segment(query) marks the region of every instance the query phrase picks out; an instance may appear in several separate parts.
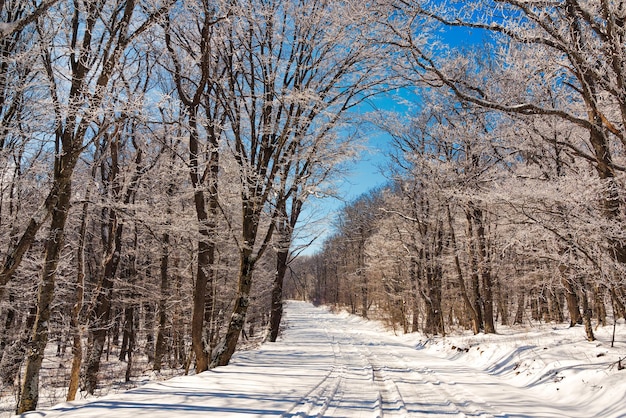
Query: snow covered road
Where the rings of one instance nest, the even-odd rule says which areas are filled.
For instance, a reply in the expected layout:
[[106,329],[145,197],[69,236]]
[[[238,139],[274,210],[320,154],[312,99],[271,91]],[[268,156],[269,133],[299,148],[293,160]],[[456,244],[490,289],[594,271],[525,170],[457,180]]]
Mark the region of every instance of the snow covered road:
[[344,417],[553,417],[626,416],[626,411],[597,408],[582,409],[580,404],[568,402],[557,403],[540,393],[509,384],[501,377],[459,362],[433,355],[406,340],[382,331],[379,324],[344,314],[337,315],[303,302],[289,302],[286,311],[286,328],[280,342],[263,345],[260,350],[238,353],[229,366],[223,367],[194,376],[179,377],[163,382],[149,384],[127,392],[90,401],[61,404],[49,410],[29,413],[27,417],[146,417],[150,418],[192,416],[238,417],[249,416],[315,417],[319,416]]

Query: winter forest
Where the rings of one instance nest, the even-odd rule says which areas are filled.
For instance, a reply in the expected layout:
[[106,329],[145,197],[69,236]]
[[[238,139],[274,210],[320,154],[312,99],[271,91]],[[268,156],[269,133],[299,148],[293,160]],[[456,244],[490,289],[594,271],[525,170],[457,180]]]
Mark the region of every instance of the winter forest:
[[[367,318],[382,319],[398,330],[439,336],[457,327],[480,333],[495,333],[499,325],[546,322],[579,324],[588,340],[594,340],[594,330],[626,316],[626,2],[619,0],[468,0],[0,0],[0,395],[14,400],[18,414],[37,408],[43,383],[61,388],[64,399],[93,395],[110,382],[130,382],[143,369],[189,374],[228,364],[237,347],[278,338],[284,298],[300,299],[341,307]],[[343,205],[318,253],[305,256],[300,252],[320,234],[314,207],[325,199],[342,198],[338,185],[349,163],[358,158],[369,135],[376,133],[391,137],[387,184]],[[62,357],[66,367],[48,370],[45,358]]]

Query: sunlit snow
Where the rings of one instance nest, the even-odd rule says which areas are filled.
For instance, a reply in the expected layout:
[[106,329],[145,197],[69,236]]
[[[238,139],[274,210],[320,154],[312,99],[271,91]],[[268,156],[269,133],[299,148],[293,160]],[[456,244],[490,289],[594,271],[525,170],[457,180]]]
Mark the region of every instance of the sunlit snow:
[[626,326],[618,324],[615,348],[610,348],[611,326],[596,329],[598,341],[586,342],[582,328],[562,325],[544,325],[522,329],[501,328],[499,335],[477,335],[466,334],[428,339],[420,334],[395,335],[378,323],[343,313],[337,314],[304,302],[288,302],[286,309],[285,329],[279,343],[265,343],[259,350],[239,352],[228,365],[194,376],[179,377],[163,382],[153,383],[122,393],[92,400],[60,404],[48,410],[33,412],[23,415],[29,417],[180,417],[203,416],[226,417],[261,416],[398,417],[405,416],[422,417],[626,417],[626,370],[618,370],[616,361],[626,356]]

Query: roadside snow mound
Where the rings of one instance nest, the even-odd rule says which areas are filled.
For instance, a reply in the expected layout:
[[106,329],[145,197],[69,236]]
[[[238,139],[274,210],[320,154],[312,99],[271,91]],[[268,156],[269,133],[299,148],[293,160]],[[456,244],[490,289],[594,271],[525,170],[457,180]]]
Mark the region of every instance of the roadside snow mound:
[[596,341],[589,342],[585,338],[584,329],[580,326],[570,328],[565,325],[544,324],[527,328],[499,327],[498,334],[483,334],[473,335],[466,333],[444,337],[434,337],[417,342],[416,347],[432,355],[485,371],[492,375],[501,377],[514,386],[526,388],[562,403],[583,404],[591,400],[602,403],[599,397],[606,398],[607,405],[614,403],[616,398],[623,398],[624,381],[626,377],[626,369],[620,370],[618,365],[620,360],[622,366],[626,366],[626,327],[621,320],[616,327],[614,346],[610,347],[613,330],[612,326],[601,327],[594,330]]

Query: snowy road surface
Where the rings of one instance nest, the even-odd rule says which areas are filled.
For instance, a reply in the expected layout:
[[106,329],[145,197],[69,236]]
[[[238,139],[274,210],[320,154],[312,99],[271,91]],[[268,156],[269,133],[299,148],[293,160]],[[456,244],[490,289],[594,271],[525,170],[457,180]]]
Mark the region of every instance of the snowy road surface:
[[195,416],[228,417],[259,416],[314,417],[318,416],[341,417],[574,417],[602,416],[609,417],[626,416],[626,411],[616,411],[608,405],[588,409],[566,397],[567,402],[556,403],[553,397],[509,384],[501,377],[472,366],[429,354],[419,347],[389,333],[381,332],[379,325],[348,315],[337,315],[303,302],[288,302],[286,328],[282,339],[276,343],[263,345],[260,350],[239,353],[228,366],[193,376],[181,377],[158,383],[152,383],[127,392],[90,401],[57,405],[53,409],[25,414],[29,417],[168,417]]

